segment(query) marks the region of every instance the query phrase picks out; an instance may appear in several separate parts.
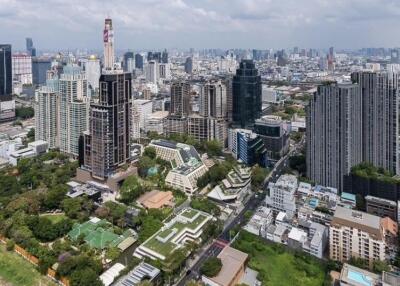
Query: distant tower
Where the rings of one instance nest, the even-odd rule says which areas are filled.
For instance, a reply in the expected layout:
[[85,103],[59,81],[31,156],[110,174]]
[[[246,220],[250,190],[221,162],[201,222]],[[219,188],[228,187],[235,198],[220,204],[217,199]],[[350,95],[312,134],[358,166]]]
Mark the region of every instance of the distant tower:
[[105,19],[105,27],[103,32],[104,50],[104,69],[109,70],[113,69],[114,65],[114,39],[112,23],[112,19]]

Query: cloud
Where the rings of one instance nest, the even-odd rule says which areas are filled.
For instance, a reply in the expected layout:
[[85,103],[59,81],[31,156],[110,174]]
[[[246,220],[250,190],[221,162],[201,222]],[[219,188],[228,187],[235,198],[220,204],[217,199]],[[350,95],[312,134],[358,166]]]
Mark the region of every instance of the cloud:
[[15,47],[22,48],[25,36],[32,36],[37,46],[45,48],[101,48],[101,34],[104,18],[113,17],[117,46],[121,48],[208,47],[249,47],[261,48],[300,45],[307,47],[324,47],[332,45],[346,47],[356,47],[360,45],[381,46],[393,46],[400,45],[400,39],[392,36],[397,34],[400,23],[400,1],[391,0],[217,0],[38,0],[0,0],[0,36],[3,41],[13,43]]

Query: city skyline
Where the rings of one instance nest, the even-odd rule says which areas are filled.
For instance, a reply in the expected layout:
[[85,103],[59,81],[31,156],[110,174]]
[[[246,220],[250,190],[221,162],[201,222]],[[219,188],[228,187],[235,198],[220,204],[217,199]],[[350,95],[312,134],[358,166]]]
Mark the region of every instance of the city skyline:
[[[325,48],[331,46],[342,48],[379,47],[391,47],[400,46],[400,39],[393,36],[399,23],[400,4],[390,0],[385,0],[327,1],[318,0],[304,1],[249,0],[245,1],[178,0],[170,1],[153,0],[147,1],[141,0],[129,1],[123,0],[106,2],[93,0],[83,2],[74,0],[67,3],[55,0],[30,1],[20,0],[0,0],[0,23],[2,27],[0,35],[4,42],[12,44],[15,50],[23,50],[25,46],[25,37],[32,37],[38,50],[73,48],[101,49],[102,44],[99,30],[102,26],[103,19],[109,17],[114,19],[114,26],[118,29],[116,45],[121,49],[176,48],[255,48],[260,49],[298,46],[305,47]],[[46,12],[51,6],[51,14]]]

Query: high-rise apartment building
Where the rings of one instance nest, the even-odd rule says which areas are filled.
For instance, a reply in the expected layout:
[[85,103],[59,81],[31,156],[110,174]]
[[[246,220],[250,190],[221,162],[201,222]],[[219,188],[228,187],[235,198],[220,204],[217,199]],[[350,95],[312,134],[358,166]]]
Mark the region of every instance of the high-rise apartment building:
[[12,62],[11,49],[11,45],[0,45],[0,101],[7,101],[12,99]]
[[85,64],[85,71],[87,79],[88,85],[88,87],[92,94],[98,90],[99,86],[99,80],[101,72],[100,61],[95,55],[91,55],[88,59]]
[[83,132],[88,129],[88,120],[89,98],[87,92],[87,82],[86,75],[79,66],[70,64],[65,66],[61,75],[59,82],[60,118],[60,130],[59,134],[60,144],[60,151],[77,158],[79,154],[79,139]]
[[22,84],[32,84],[32,60],[31,56],[24,54],[13,54],[12,57],[12,68],[13,80],[18,82]]
[[399,91],[399,74],[387,72],[357,72],[352,74],[352,81],[359,84],[362,95],[362,145],[358,148],[362,148],[363,161],[372,163],[374,166],[383,168],[397,175],[400,175],[399,140],[399,130],[400,126],[399,119],[400,106]]
[[335,187],[342,191],[343,185],[344,175],[348,174],[352,166],[362,162],[362,100],[359,86],[355,84],[345,84],[330,83],[318,86],[317,92],[314,93],[307,108],[307,119],[306,124],[307,154],[306,158],[307,166],[307,174],[309,178],[319,184],[326,186]]
[[49,86],[43,86],[36,91],[35,96],[34,111],[35,109],[35,140],[42,140],[47,142],[49,148],[59,148],[59,119],[60,121],[59,115],[60,113],[59,106],[60,108],[58,92],[59,91]]
[[330,259],[342,262],[348,261],[352,258],[359,258],[367,260],[369,262],[369,266],[372,267],[373,261],[385,260],[385,249],[386,245],[385,240],[385,236],[383,230],[382,221],[380,217],[363,212],[356,211],[351,209],[338,206],[331,222],[329,233],[329,241]]
[[190,85],[188,82],[182,81],[177,81],[172,83],[171,88],[171,97],[170,110],[170,114],[175,116],[182,117],[188,116],[191,112],[191,107],[190,100],[191,102],[190,91]]
[[114,39],[112,21],[111,19],[105,19],[105,26],[103,32],[104,52],[104,69],[109,70],[113,69],[114,65],[115,58],[114,51]]
[[221,81],[208,81],[202,86],[200,96],[200,115],[204,116],[216,118],[227,118],[227,89],[225,84]]
[[165,64],[169,63],[168,51],[166,49],[162,52],[161,61],[161,62]]
[[237,69],[236,74],[233,78],[232,85],[232,90],[233,120],[234,122],[243,128],[254,123],[255,120],[261,116],[262,106],[262,99],[261,78],[252,60],[242,60],[239,69]]

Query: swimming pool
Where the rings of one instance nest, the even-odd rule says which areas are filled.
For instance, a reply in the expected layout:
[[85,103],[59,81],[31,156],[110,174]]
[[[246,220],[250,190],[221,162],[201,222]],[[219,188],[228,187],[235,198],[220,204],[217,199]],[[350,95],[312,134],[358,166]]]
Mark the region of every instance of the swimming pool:
[[349,279],[354,281],[362,285],[368,286],[372,286],[372,278],[365,275],[365,274],[352,270],[348,270],[348,275],[347,273],[348,279]]

